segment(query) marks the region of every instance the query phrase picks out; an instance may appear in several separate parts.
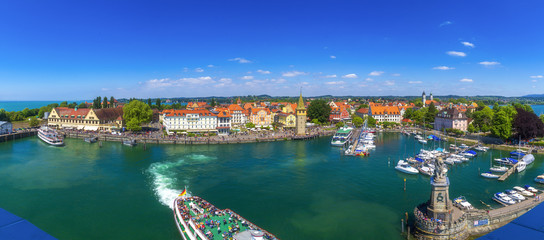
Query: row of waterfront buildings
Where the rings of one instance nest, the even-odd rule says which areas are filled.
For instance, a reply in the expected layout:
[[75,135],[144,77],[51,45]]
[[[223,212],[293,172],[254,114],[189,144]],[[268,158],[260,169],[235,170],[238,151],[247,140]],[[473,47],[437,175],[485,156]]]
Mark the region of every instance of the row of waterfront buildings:
[[[301,95],[298,103],[278,102],[264,102],[242,103],[239,98],[234,104],[221,104],[212,108],[205,102],[189,102],[184,110],[167,109],[154,112],[154,120],[160,122],[168,133],[191,132],[215,132],[222,135],[229,134],[232,130],[237,130],[248,123],[252,123],[259,128],[276,126],[282,128],[294,128],[302,124],[300,119],[304,118],[306,124],[306,109],[310,102],[304,102]],[[48,117],[48,125],[62,128],[69,128],[83,130],[111,132],[124,127],[123,109],[120,105],[116,107],[97,109],[88,108],[80,109],[74,108],[58,107],[52,110]],[[417,109],[416,104],[399,101],[385,102],[369,102],[367,107],[360,107],[360,103],[351,104],[349,100],[336,102],[331,100],[328,104],[331,109],[329,118],[330,122],[349,121],[354,114],[361,117],[371,116],[378,122],[408,123],[412,120],[403,118],[405,112],[410,108]],[[470,120],[466,116],[466,111],[473,111],[478,106],[474,104],[462,104],[454,105],[450,103],[443,103],[433,100],[432,93],[428,100],[423,92],[422,99],[422,105],[427,106],[432,103],[439,111],[435,118],[434,125],[435,129],[440,130],[450,128],[466,131]]]

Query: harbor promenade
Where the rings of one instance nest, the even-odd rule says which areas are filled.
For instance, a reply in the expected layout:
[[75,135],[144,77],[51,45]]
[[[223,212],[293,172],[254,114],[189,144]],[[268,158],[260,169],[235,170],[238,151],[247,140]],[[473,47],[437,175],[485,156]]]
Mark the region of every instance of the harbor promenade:
[[125,133],[121,135],[115,135],[104,133],[85,132],[68,130],[60,132],[67,138],[76,138],[83,139],[87,137],[96,136],[99,141],[104,141],[121,142],[127,139],[131,139],[135,140],[139,143],[146,144],[183,144],[187,145],[206,144],[235,144],[244,143],[267,142],[281,141],[298,140],[307,140],[322,136],[329,136],[334,134],[336,130],[334,129],[326,129],[313,129],[308,131],[307,135],[301,136],[296,136],[293,131],[284,131],[256,132],[258,133],[251,132],[239,133],[231,135],[225,136],[194,137],[180,136],[164,136],[151,134],[137,134]]

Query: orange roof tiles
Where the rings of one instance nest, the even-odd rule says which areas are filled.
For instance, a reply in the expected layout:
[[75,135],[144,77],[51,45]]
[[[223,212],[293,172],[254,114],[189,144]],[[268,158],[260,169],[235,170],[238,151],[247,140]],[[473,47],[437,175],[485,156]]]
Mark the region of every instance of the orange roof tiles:
[[374,106],[370,108],[372,113],[372,115],[383,115],[387,113],[387,114],[398,115],[400,114],[400,111],[398,107],[396,106]]

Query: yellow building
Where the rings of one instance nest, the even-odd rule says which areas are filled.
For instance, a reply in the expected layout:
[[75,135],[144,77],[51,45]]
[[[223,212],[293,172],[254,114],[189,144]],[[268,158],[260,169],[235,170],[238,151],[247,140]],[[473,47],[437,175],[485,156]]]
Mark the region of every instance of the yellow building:
[[290,113],[278,113],[276,118],[278,123],[283,127],[288,128],[295,128],[296,126],[296,117],[294,114]]
[[52,110],[48,118],[48,125],[54,127],[68,129],[72,129],[94,131],[105,131],[110,132],[114,129],[119,129],[124,126],[123,115],[123,109],[119,107],[115,108],[95,109],[73,109],[65,107],[57,107]]

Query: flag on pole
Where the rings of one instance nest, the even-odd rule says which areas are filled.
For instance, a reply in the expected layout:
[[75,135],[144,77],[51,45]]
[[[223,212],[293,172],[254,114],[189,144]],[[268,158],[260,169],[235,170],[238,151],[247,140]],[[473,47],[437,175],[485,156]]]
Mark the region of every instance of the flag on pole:
[[178,197],[182,196],[186,194],[186,187],[178,196]]

